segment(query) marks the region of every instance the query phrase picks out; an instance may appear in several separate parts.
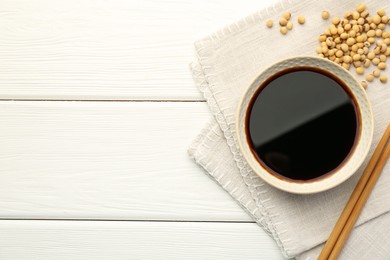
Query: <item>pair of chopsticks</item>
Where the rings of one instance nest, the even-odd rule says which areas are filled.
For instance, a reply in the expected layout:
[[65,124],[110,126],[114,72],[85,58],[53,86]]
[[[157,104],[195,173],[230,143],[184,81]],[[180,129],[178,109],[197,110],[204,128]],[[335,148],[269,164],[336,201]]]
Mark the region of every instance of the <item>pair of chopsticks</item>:
[[382,137],[371,158],[360,179],[350,197],[334,228],[321,253],[318,258],[320,260],[333,259],[337,259],[353,228],[368,198],[380,175],[390,155],[390,124],[389,124]]

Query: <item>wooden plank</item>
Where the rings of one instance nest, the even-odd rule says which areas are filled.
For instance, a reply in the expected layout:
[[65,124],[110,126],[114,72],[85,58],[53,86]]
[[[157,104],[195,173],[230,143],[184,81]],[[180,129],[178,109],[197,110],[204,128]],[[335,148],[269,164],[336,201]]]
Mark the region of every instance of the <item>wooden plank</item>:
[[193,42],[220,28],[273,2],[256,0],[240,1],[207,0],[191,1],[167,0],[159,1],[155,0],[135,1],[121,0],[105,1],[85,0],[52,1],[38,0],[32,2],[28,0],[2,0],[0,14],[0,99],[62,99],[73,100],[86,99],[93,100],[108,99],[112,100],[157,99],[198,100],[203,98],[194,85],[188,66],[193,57]]
[[204,102],[75,102],[1,101],[0,109],[0,218],[67,219],[118,219],[137,220],[152,219],[175,220],[204,220],[251,221],[246,213],[215,183],[197,166],[187,156],[187,146],[210,118],[207,106]]
[[180,223],[176,222],[170,223],[163,222],[87,221],[4,221],[0,222],[0,258],[5,259],[92,259],[192,259],[284,259],[278,249],[274,241],[255,224],[251,223]]

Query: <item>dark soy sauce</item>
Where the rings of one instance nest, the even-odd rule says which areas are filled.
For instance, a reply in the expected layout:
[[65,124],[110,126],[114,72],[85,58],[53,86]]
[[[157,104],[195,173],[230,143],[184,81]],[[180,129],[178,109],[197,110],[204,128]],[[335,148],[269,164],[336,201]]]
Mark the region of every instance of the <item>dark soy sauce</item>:
[[285,178],[295,181],[303,181],[312,180],[330,173],[339,167],[347,158],[354,146],[359,130],[359,114],[354,101],[343,82],[329,73],[322,70],[307,67],[302,67],[279,72],[262,84],[250,102],[246,118],[246,128],[248,139],[252,152],[260,163],[270,172],[280,178]]

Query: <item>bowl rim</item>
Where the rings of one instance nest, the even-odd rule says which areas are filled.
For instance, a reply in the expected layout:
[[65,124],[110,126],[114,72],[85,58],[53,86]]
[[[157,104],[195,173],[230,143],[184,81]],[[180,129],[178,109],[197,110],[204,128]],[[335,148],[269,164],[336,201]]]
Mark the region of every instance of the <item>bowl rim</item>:
[[[242,156],[252,170],[254,172],[267,183],[281,190],[298,194],[309,194],[321,192],[332,188],[342,183],[352,176],[358,169],[364,161],[370,149],[373,137],[374,127],[374,118],[370,101],[364,89],[354,76],[346,69],[326,59],[310,56],[296,56],[281,60],[269,66],[256,76],[251,82],[244,92],[239,101],[236,114],[235,123],[238,146]],[[311,61],[312,64],[307,64],[303,67],[324,68],[315,65],[316,63],[324,64],[334,69],[331,71],[323,69],[343,80],[356,101],[361,120],[361,133],[357,140],[352,152],[343,166],[338,169],[332,174],[316,180],[312,180],[308,182],[296,182],[285,179],[278,178],[270,173],[260,164],[251,151],[247,142],[247,138],[245,129],[246,113],[249,103],[253,96],[264,81],[274,74],[286,69],[291,68],[291,66],[271,72],[272,70],[282,65],[299,61]],[[363,101],[359,101],[358,94],[368,107],[368,113],[363,114],[361,106]],[[353,162],[350,159],[357,156],[355,155],[359,147],[360,151],[360,158],[355,158]],[[353,88],[358,88],[360,92],[356,93]],[[363,126],[366,132],[363,139]],[[347,76],[350,83],[346,84]],[[268,74],[270,74],[262,80],[260,79]],[[369,117],[369,123],[367,126],[367,117]],[[244,109],[245,115],[241,116]]]

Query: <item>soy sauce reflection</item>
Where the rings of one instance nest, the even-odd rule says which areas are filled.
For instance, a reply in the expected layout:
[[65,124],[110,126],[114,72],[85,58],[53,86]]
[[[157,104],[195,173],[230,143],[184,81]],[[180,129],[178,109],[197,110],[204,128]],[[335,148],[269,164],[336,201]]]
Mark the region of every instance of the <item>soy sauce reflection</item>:
[[260,162],[276,174],[291,180],[308,180],[315,179],[331,172],[342,164],[353,148],[357,134],[358,122],[357,110],[354,101],[346,91],[343,83],[324,71],[310,68],[300,68],[279,73],[266,82],[260,87],[260,91],[251,101],[247,117],[247,131],[252,151]]

